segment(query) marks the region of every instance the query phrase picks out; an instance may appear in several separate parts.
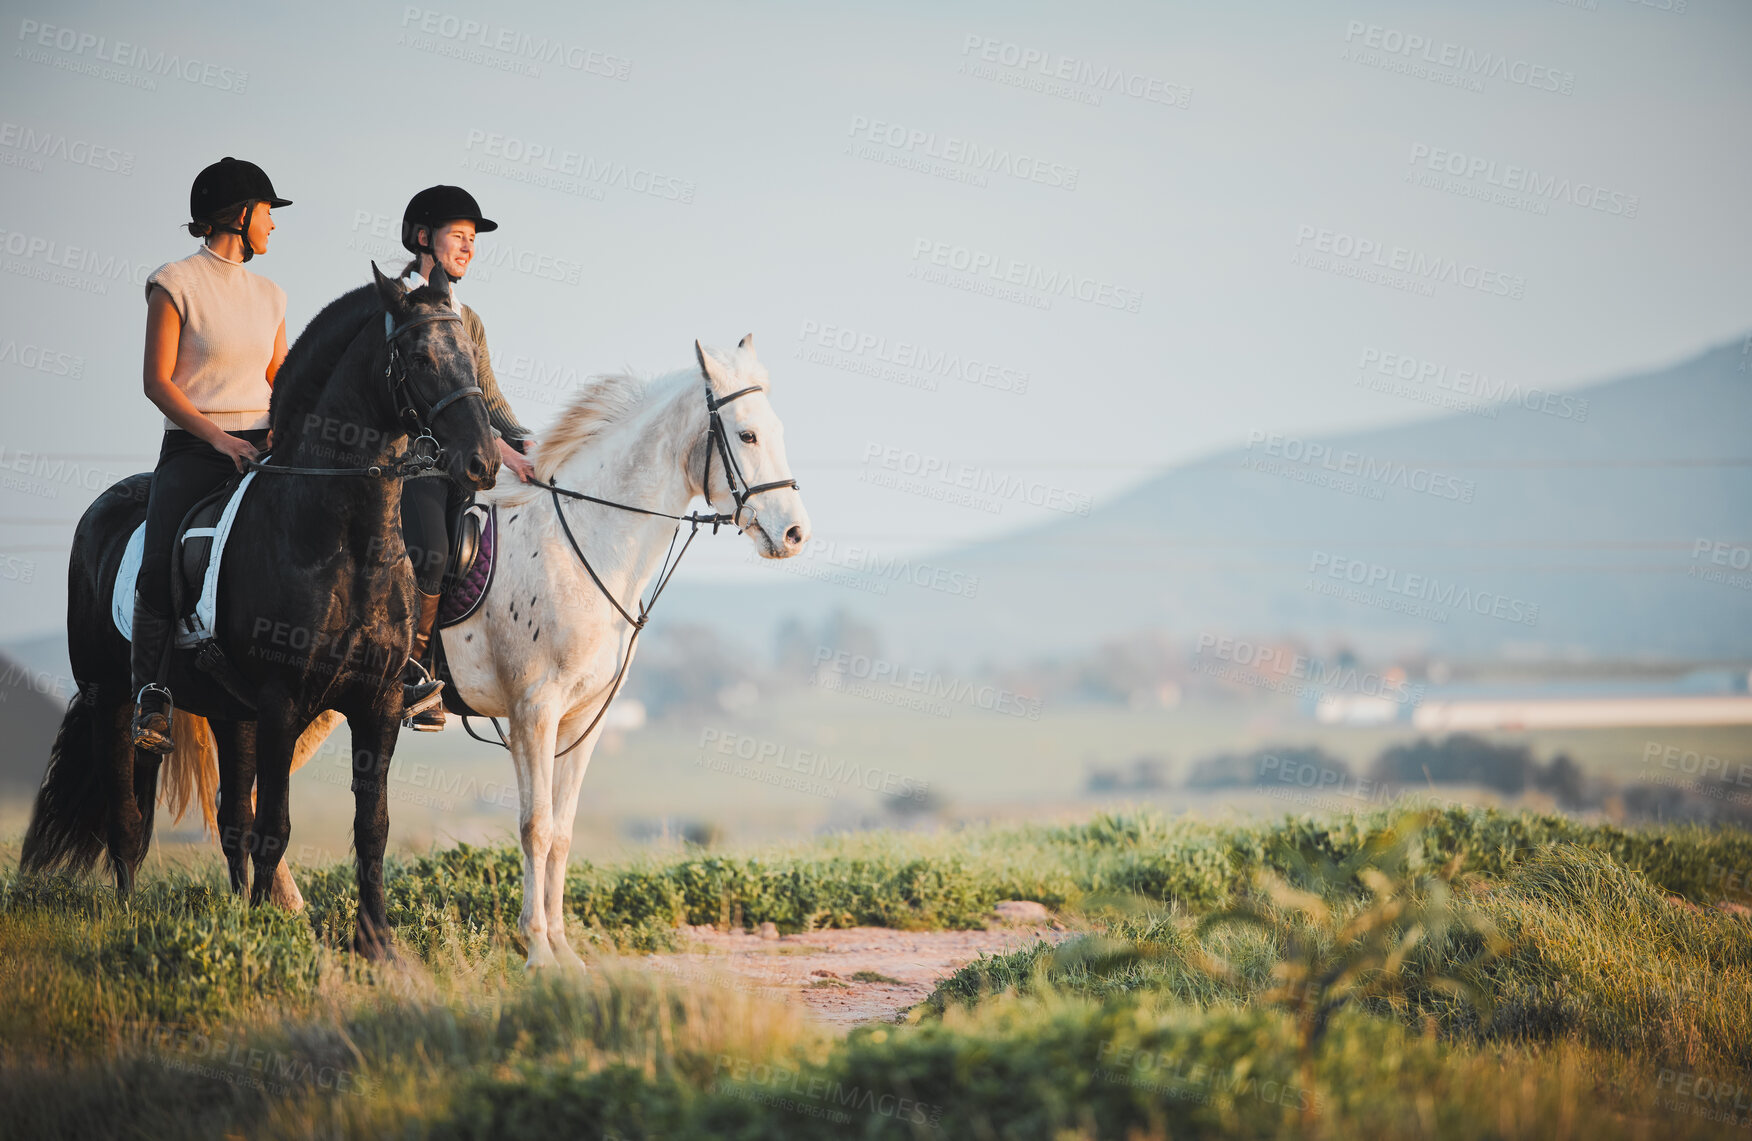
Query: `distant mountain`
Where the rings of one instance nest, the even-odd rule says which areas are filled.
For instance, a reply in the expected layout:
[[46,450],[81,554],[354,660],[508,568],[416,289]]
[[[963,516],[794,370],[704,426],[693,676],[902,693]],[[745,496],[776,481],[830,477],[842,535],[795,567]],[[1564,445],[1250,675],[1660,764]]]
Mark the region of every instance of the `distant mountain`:
[[[1083,647],[1142,628],[1186,638],[1288,636],[1382,652],[1422,649],[1449,655],[1742,659],[1752,656],[1752,455],[1752,371],[1738,342],[1675,366],[1546,397],[1544,391],[1516,390],[1514,400],[1406,426],[1300,441],[1261,439],[1161,474],[1080,516],[915,561],[979,579],[976,599],[914,584],[884,566],[872,574],[819,559],[773,571],[773,584],[681,584],[666,595],[662,619],[716,623],[740,640],[766,642],[787,616],[812,625],[840,610],[876,627],[895,654],[913,662],[1005,660]],[[1423,399],[1459,399],[1452,390],[1406,382]]]
[[57,672],[51,658],[47,667],[24,661],[0,651],[0,741],[0,796],[10,799],[33,796],[45,771],[54,738],[72,690],[64,666]]
[[[646,641],[648,655],[691,624],[715,628],[741,648],[767,650],[786,620],[802,623],[810,653],[864,623],[900,666],[1002,662],[1082,649],[1144,629],[1184,638],[1301,638],[1323,648],[1346,643],[1370,654],[1423,650],[1449,656],[1746,661],[1752,653],[1752,362],[1738,341],[1675,366],[1547,396],[1544,390],[1515,390],[1515,399],[1406,426],[1298,441],[1259,439],[1157,475],[1089,512],[985,542],[893,562],[849,564],[842,551],[762,567],[761,582],[716,583],[680,580],[666,594]],[[40,669],[65,671],[65,640],[53,637],[7,647]],[[1426,398],[1460,399],[1464,394],[1411,380],[1405,388]],[[825,624],[837,612],[852,622]]]

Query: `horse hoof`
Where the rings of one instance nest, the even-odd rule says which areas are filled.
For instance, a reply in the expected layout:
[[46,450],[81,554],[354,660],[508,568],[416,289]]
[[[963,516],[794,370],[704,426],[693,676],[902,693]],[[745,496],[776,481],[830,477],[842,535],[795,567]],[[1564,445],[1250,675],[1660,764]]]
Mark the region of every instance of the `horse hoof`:
[[394,963],[398,958],[393,944],[387,935],[379,936],[369,935],[361,931],[356,933],[352,941],[352,951],[361,957],[373,962]]

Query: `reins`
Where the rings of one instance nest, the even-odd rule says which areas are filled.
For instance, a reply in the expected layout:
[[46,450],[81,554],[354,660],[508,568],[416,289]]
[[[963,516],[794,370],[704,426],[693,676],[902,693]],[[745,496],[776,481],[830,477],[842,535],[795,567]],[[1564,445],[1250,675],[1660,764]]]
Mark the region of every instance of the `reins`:
[[[708,431],[723,458],[727,485],[737,507],[733,514],[674,514],[608,500],[558,486],[551,478],[547,486],[566,541],[597,587],[632,630],[607,696],[592,721],[572,744],[555,753],[556,757],[566,755],[588,738],[602,720],[624,680],[636,642],[648,622],[652,608],[668,584],[702,525],[711,525],[713,535],[725,523],[741,530],[740,517],[747,500],[757,493],[782,488],[798,488],[794,477],[749,487],[728,445],[719,409],[730,402],[762,388],[752,385],[721,399],[715,398],[708,381],[705,392],[709,419]],[[561,495],[633,513],[678,521],[649,599],[639,599],[637,618],[609,590],[582,550],[569,525],[560,499]],[[499,738],[496,743],[474,733],[467,716],[460,718],[470,738],[510,750],[497,717],[487,717]],[[712,444],[708,442],[701,486],[709,505]],[[674,549],[683,523],[689,523],[689,533],[679,552]]]

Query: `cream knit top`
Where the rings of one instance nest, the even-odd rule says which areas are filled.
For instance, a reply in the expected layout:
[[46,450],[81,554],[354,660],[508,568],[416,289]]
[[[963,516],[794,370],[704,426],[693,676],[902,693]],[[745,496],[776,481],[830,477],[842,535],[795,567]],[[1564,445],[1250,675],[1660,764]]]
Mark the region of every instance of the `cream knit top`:
[[[268,427],[271,390],[265,374],[273,355],[277,332],[285,317],[286,297],[279,285],[202,246],[192,256],[161,266],[148,277],[146,288],[148,299],[154,286],[163,288],[181,316],[182,326],[172,381],[197,408],[223,430],[234,432]],[[166,417],[165,428],[177,427]]]

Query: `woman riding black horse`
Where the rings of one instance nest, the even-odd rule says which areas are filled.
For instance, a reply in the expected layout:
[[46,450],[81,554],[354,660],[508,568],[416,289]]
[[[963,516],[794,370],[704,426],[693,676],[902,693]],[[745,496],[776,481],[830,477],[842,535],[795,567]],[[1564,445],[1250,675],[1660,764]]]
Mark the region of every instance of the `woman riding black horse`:
[[[440,595],[450,553],[449,520],[460,499],[456,485],[443,479],[411,480],[402,497],[403,533],[420,592],[414,647],[404,679],[407,686],[403,702],[411,729],[437,732],[446,726],[441,701],[442,684],[429,676],[423,664],[440,603]],[[497,223],[483,217],[475,198],[461,187],[437,185],[415,194],[404,211],[402,243],[417,258],[404,269],[401,280],[411,289],[427,282],[438,265],[453,283],[462,279],[473,257],[476,235],[497,229]],[[533,478],[533,467],[524,454],[534,442],[532,434],[518,423],[496,384],[482,322],[473,309],[456,301],[453,287],[452,304],[462,317],[464,330],[475,348],[477,382],[481,387],[502,464],[526,482]]]
[[277,284],[243,268],[255,255],[265,253],[274,227],[271,209],[292,204],[277,195],[267,175],[253,163],[226,157],[200,171],[191,187],[189,232],[205,242],[192,256],[160,266],[146,281],[148,316],[144,371],[144,393],[165,414],[165,430],[148,502],[144,547],[134,598],[131,671],[136,703],[131,729],[134,746],[163,756],[175,750],[170,733],[172,698],[163,676],[172,632],[171,568],[173,536],[187,511],[256,458],[268,438],[271,387],[287,352],[284,293]]
[[[276,451],[270,462],[250,461],[255,445],[214,425],[209,449],[251,470],[251,486],[230,506],[222,575],[203,615],[209,627],[197,648],[156,651],[157,673],[177,687],[176,723],[189,728],[170,761],[183,774],[219,769],[216,825],[234,888],[263,902],[278,874],[290,837],[289,778],[302,733],[325,711],[344,715],[350,727],[358,888],[355,946],[366,954],[386,954],[391,944],[382,870],[388,827],[388,772],[403,712],[402,670],[413,638],[418,593],[401,534],[402,484],[433,469],[471,490],[492,487],[500,462],[475,370],[475,352],[439,267],[425,287],[409,291],[383,274],[325,307],[284,356],[266,413]],[[76,691],[62,720],[21,849],[22,871],[85,870],[107,852],[119,890],[130,889],[150,842],[162,754],[134,747],[128,714],[139,688],[130,684],[130,649],[112,611],[129,541],[159,498],[153,475],[139,474],[106,489],[84,513],[74,533],[68,576],[68,646]],[[228,232],[254,235],[246,249],[262,249],[251,197]],[[181,324],[197,326],[199,291],[182,294]],[[201,405],[172,383],[193,412],[183,422],[200,429]],[[246,397],[222,412],[253,412]],[[169,719],[148,728],[169,737]],[[181,381],[182,356],[168,374]]]

